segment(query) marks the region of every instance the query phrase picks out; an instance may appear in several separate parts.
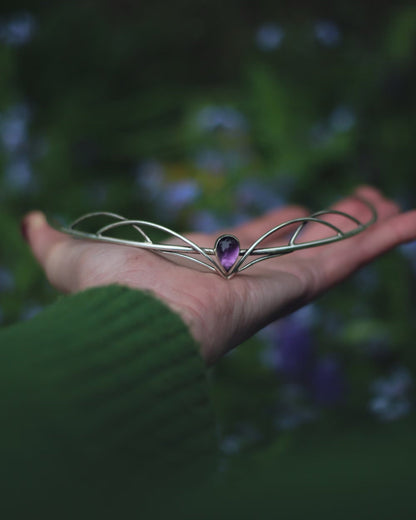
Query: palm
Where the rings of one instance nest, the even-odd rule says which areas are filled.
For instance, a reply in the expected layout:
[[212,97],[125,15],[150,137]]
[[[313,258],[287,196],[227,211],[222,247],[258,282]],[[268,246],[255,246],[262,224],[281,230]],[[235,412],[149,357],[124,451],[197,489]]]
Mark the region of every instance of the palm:
[[[360,235],[338,243],[305,250],[262,262],[228,280],[210,272],[203,272],[188,265],[179,265],[169,257],[130,247],[76,240],[50,228],[44,241],[29,237],[35,254],[43,266],[52,284],[64,291],[73,292],[89,287],[117,283],[140,289],[150,290],[181,315],[200,345],[203,357],[210,363],[270,322],[307,303],[377,256],[399,244],[416,238],[416,212],[400,214],[396,205],[384,198],[373,188],[360,188],[360,194],[372,202],[378,213],[378,222]],[[218,231],[215,235],[199,234],[186,235],[203,247],[213,247],[216,237],[225,232],[237,235],[243,248],[247,247],[266,231],[281,222],[308,214],[302,207],[288,207],[271,213],[237,228]],[[336,207],[364,221],[369,219],[369,212],[363,205],[350,198],[340,202]],[[320,239],[321,228],[315,226],[305,230],[304,240]],[[287,244],[287,236],[274,236],[270,245]]]

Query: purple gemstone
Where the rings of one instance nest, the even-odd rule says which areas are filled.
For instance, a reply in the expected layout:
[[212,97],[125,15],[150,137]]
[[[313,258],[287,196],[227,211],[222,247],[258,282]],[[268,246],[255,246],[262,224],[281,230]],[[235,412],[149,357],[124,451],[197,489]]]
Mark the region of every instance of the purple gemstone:
[[230,235],[224,235],[217,240],[215,250],[220,263],[227,273],[235,263],[239,255],[240,250],[240,246],[238,240],[234,237]]

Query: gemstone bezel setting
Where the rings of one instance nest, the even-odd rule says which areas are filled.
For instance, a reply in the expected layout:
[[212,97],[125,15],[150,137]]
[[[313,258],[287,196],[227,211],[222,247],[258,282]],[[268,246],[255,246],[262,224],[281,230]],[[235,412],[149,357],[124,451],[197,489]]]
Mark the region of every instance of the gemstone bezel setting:
[[240,255],[240,244],[238,239],[233,235],[229,234],[225,234],[218,237],[215,243],[214,249],[216,257],[224,273],[231,276],[230,272],[237,262]]

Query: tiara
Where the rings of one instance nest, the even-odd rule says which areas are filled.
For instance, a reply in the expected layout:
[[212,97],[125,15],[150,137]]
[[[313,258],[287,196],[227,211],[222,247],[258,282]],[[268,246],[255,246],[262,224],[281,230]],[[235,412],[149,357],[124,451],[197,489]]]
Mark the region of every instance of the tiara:
[[[78,218],[67,227],[61,227],[59,230],[75,237],[109,243],[125,245],[149,250],[153,252],[181,257],[196,263],[228,279],[262,261],[291,253],[303,249],[334,243],[357,235],[377,221],[377,212],[373,205],[364,198],[353,196],[368,207],[371,212],[371,218],[364,223],[348,213],[332,209],[322,210],[314,213],[307,217],[301,217],[286,221],[274,227],[262,235],[246,249],[241,249],[238,238],[231,234],[221,234],[216,240],[213,248],[202,247],[184,236],[164,226],[148,221],[128,219],[120,215],[109,212],[95,212],[86,214]],[[332,232],[329,237],[303,242],[299,240],[299,236],[309,223],[315,223],[325,227]],[[286,244],[275,247],[259,247],[263,241],[275,233],[295,224],[297,228],[291,234]],[[79,230],[80,224],[97,217],[110,217],[114,221],[101,227],[95,233]],[[125,226],[129,226],[135,229],[141,237],[140,241],[123,239],[112,236],[108,233]],[[328,215],[336,215],[344,217],[354,224],[353,230],[345,231],[322,218]],[[153,242],[149,235],[151,230],[156,230],[181,241],[180,245]]]

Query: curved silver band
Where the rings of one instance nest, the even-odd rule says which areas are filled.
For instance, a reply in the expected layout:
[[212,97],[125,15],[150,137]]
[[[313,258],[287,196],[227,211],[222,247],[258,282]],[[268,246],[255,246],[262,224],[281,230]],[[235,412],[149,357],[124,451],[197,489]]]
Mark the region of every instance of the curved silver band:
[[[78,218],[67,227],[63,227],[59,230],[75,237],[147,249],[157,253],[163,253],[175,255],[192,261],[220,274],[227,279],[261,261],[290,253],[299,250],[333,243],[357,235],[366,229],[377,220],[377,211],[371,203],[361,197],[353,196],[367,206],[371,213],[371,217],[367,222],[363,223],[353,216],[341,211],[328,209],[316,212],[307,217],[301,217],[284,222],[271,229],[261,236],[247,249],[240,249],[237,238],[232,235],[222,235],[218,237],[213,248],[201,247],[189,239],[170,229],[155,223],[147,221],[127,219],[117,214],[108,212],[95,212],[86,214]],[[304,242],[296,242],[300,234],[307,224],[312,222],[319,223],[336,233],[326,238]],[[274,233],[294,224],[299,224],[286,245],[264,248],[258,247],[262,241]],[[75,228],[81,223],[91,218],[109,216],[117,221],[101,227],[94,233],[86,232]],[[185,245],[154,243],[144,231],[142,228],[156,229],[182,241]],[[123,226],[132,226],[141,236],[143,240],[139,241],[128,240],[105,235],[103,234]],[[343,216],[355,225],[353,229],[345,232],[333,224],[322,219],[326,215],[336,215]],[[233,256],[235,260],[230,267],[222,255],[225,255],[218,248],[222,246],[221,240],[234,244]],[[203,260],[188,255],[200,255],[205,259]],[[253,260],[246,262],[252,256],[258,257]]]

